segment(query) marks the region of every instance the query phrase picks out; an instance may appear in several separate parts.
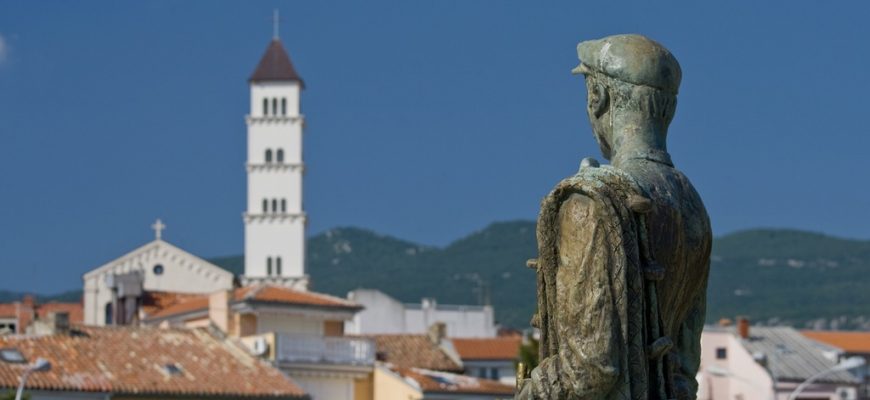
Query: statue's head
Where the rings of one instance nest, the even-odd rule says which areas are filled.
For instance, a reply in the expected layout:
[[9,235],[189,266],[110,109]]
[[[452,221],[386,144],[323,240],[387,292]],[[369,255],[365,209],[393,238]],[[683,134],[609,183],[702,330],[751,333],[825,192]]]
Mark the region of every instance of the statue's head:
[[[605,158],[610,159],[614,150],[624,138],[619,135],[634,134],[655,135],[651,140],[664,146],[668,127],[676,110],[676,98],[681,79],[681,69],[678,62],[668,50],[658,43],[641,35],[627,34],[611,36],[602,39],[581,42],[578,46],[578,53],[581,63],[573,72],[582,74],[586,77],[587,95],[587,110],[594,134]],[[646,125],[614,132],[614,119],[619,119],[622,125]]]

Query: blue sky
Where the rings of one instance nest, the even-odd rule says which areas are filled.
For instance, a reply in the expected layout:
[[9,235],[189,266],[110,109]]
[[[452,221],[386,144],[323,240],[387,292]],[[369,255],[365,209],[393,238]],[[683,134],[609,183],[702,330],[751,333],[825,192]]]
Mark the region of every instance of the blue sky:
[[599,155],[585,116],[584,81],[568,73],[576,64],[576,42],[626,31],[645,34],[668,46],[683,66],[684,78],[669,143],[676,165],[690,176],[705,199],[717,235],[753,227],[790,227],[861,239],[870,239],[867,107],[870,24],[866,4],[834,7],[818,2],[790,2],[788,7],[759,2],[630,2],[590,6],[582,2],[444,1],[348,2],[4,2],[0,2],[0,250],[1,288],[50,292],[81,287],[81,274],[152,239],[150,225],[157,216],[167,222],[166,239],[203,257],[240,254],[243,246],[242,214],[245,198],[245,115],[248,105],[246,80],[270,40],[272,9],[282,11],[281,36],[307,86],[302,105],[307,118],[305,204],[310,219],[309,235],[337,226],[358,226],[426,244],[442,245],[498,220],[534,219],[540,199],[558,180],[576,171],[580,158]]

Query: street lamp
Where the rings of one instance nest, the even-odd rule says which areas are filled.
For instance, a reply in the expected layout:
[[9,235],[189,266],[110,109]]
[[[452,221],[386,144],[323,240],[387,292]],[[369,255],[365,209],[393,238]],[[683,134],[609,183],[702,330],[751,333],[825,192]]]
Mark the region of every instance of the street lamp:
[[39,357],[32,365],[27,368],[22,376],[16,395],[15,400],[21,400],[26,382],[30,375],[35,372],[42,372],[47,371],[51,369],[51,363],[45,359]]
[[862,357],[850,357],[841,361],[841,362],[829,369],[816,374],[812,376],[799,385],[791,394],[788,399],[791,400],[795,400],[802,391],[816,380],[826,375],[836,372],[857,368],[863,366],[866,360]]

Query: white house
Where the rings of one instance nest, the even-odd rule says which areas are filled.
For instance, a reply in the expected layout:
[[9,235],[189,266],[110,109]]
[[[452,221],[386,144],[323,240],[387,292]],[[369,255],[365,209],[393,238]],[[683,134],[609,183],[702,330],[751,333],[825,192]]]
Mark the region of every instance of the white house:
[[738,399],[749,400],[787,400],[793,391],[804,381],[819,374],[823,375],[801,393],[800,399],[819,399],[842,400],[856,399],[858,380],[845,370],[825,374],[839,362],[837,349],[822,345],[807,338],[791,327],[750,327],[747,320],[741,318],[736,329],[729,326],[709,326],[704,329],[701,340],[701,366],[697,378],[699,385],[698,400]]
[[439,305],[435,299],[425,298],[419,303],[402,303],[382,292],[371,289],[357,289],[348,294],[348,299],[363,306],[364,310],[356,314],[353,319],[345,323],[345,333],[364,335],[373,334],[425,334],[434,323],[445,323],[447,337],[479,338],[484,337],[496,337],[497,327],[494,322],[493,308],[489,306],[459,305]]

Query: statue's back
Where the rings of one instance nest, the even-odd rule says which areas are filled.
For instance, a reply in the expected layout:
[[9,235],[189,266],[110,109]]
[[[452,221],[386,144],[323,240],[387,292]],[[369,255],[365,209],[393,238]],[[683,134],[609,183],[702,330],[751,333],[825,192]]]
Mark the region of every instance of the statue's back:
[[627,162],[622,169],[634,178],[647,194],[654,206],[648,217],[648,235],[653,256],[665,269],[665,278],[657,287],[661,316],[665,335],[676,338],[679,334],[680,325],[696,310],[691,309],[698,299],[702,302],[705,295],[712,239],[710,221],[702,201],[689,179],[676,168],[660,163],[644,160]]

